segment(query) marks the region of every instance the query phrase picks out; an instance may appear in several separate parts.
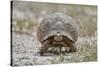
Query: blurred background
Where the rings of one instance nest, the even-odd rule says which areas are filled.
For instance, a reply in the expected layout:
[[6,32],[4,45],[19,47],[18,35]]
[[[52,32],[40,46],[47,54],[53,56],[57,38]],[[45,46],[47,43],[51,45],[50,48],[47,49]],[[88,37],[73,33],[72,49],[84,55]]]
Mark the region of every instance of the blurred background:
[[12,19],[13,21],[13,30],[22,31],[30,31],[37,27],[41,21],[43,17],[44,16],[49,13],[60,12],[61,12],[73,18],[79,26],[80,30],[80,36],[91,36],[96,34],[97,28],[97,7],[95,6],[90,6],[86,5],[82,6],[82,5],[64,4],[50,3],[32,2],[27,2],[15,1],[14,0],[12,9],[13,13],[12,11],[13,15]]
[[[64,4],[52,3],[35,2],[27,1],[15,1],[11,2],[12,15],[11,19],[12,19],[11,25],[12,23],[12,46],[11,48],[13,49],[12,54],[12,65],[16,66],[25,65],[33,65],[50,64],[67,63],[82,62],[93,61],[97,61],[97,6],[87,5]],[[77,49],[77,52],[73,53],[67,53],[64,55],[58,55],[48,54],[45,56],[40,56],[38,52],[39,52],[39,45],[41,45],[37,39],[36,34],[37,28],[41,22],[44,16],[50,13],[54,13],[55,12],[61,12],[73,18],[79,26],[80,30],[79,33],[79,37],[75,45],[76,45]]]

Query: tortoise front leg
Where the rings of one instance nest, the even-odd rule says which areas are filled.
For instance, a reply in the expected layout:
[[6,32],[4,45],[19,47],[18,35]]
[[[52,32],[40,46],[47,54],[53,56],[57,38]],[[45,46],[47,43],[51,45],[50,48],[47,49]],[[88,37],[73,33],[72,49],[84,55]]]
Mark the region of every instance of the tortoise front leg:
[[65,48],[65,52],[76,52],[77,49],[76,48],[72,43],[67,43],[67,46]]
[[49,47],[49,45],[50,41],[48,40],[47,40],[44,42],[43,43],[40,49],[40,55],[43,56],[44,54],[45,53],[46,53]]
[[76,52],[77,51],[76,47],[72,44],[70,46],[70,52]]

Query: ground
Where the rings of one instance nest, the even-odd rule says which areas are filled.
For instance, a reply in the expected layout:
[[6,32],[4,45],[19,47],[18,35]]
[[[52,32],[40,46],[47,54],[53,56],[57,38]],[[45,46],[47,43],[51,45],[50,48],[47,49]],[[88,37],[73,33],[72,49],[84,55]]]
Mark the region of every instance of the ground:
[[97,59],[97,51],[96,53],[97,44],[96,46],[97,42],[96,37],[85,37],[85,38],[83,37],[82,39],[82,37],[78,39],[77,43],[76,41],[77,50],[78,48],[77,52],[73,53],[67,53],[64,55],[56,55],[51,53],[44,56],[40,56],[39,51],[39,44],[40,44],[36,38],[36,34],[31,35],[31,36],[27,34],[23,33],[21,34],[17,32],[13,32],[12,35],[13,33],[12,39],[13,39],[12,43],[13,45],[12,50],[13,48],[13,65],[16,66],[31,65],[38,65],[51,64],[66,63],[83,62],[92,61],[96,61]]

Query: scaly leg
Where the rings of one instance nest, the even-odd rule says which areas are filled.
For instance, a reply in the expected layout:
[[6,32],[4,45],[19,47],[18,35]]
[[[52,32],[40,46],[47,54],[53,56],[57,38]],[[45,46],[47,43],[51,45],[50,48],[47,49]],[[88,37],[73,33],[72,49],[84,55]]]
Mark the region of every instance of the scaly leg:
[[44,42],[40,50],[40,54],[42,57],[44,53],[46,53],[49,47],[49,40],[48,40]]

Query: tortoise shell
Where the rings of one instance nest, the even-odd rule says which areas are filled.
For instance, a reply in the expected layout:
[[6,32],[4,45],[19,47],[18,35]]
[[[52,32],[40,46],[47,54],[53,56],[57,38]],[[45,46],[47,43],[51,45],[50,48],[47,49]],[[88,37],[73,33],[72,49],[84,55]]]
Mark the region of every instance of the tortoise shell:
[[67,16],[62,13],[57,12],[55,13],[49,14],[45,16],[44,17],[38,28],[37,33],[37,37],[40,42],[43,43],[43,41],[44,41],[50,37],[51,37],[56,34],[58,33],[56,32],[60,32],[60,34],[68,38],[74,43],[77,41],[78,37],[78,29],[79,31],[78,25],[74,22],[76,21],[73,21],[71,17]]

